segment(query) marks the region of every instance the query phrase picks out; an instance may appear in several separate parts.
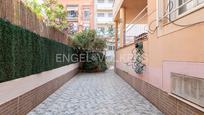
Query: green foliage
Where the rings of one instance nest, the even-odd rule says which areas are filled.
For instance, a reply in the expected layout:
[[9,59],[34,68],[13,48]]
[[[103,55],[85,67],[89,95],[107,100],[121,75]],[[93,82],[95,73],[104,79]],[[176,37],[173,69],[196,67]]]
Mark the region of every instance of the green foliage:
[[56,62],[56,54],[63,54],[67,56],[73,54],[75,54],[76,50],[64,44],[45,38],[41,37],[38,35],[27,30],[11,24],[1,19],[0,20],[0,82],[2,82],[27,76],[33,74],[38,73],[56,68],[67,65],[73,63],[71,60],[62,62]]
[[145,68],[145,64],[143,62],[144,59],[143,54],[144,54],[143,47],[143,43],[142,42],[138,42],[135,44],[136,52],[136,59],[134,63],[134,67],[135,65],[134,69],[136,73],[141,74],[142,74]]
[[73,38],[73,45],[79,49],[87,50],[98,51],[103,51],[106,46],[106,44],[105,40],[101,39],[97,37],[96,32],[95,30],[86,30],[75,34]]
[[97,34],[101,36],[112,37],[114,37],[114,28],[111,24],[108,28],[109,29],[102,28],[97,30]]
[[36,0],[24,0],[24,1],[27,7],[28,6],[37,16],[42,17],[43,16],[42,13],[43,5],[38,2],[40,1]]
[[103,53],[97,52],[93,52],[90,51],[86,52],[86,61],[81,65],[80,69],[84,72],[104,72],[107,68],[106,62],[105,59],[105,55]]
[[96,50],[97,51],[103,51],[106,46],[106,44],[105,40],[104,40],[100,38],[96,38],[93,43],[92,49]]
[[66,18],[67,14],[67,12],[62,4],[59,3],[58,0],[43,0],[43,3],[39,3],[39,1],[37,0],[24,0],[26,5],[35,13],[40,17],[41,17],[45,16],[44,21],[48,26],[52,26],[57,28],[61,30],[65,30],[63,29],[68,28],[68,23]]
[[61,4],[56,0],[44,0],[43,4],[43,8],[44,8],[47,19],[45,20],[48,25],[53,26],[57,28],[62,29],[66,28],[68,25],[66,17],[67,15],[67,11],[65,10],[63,5]]
[[73,38],[73,45],[80,50],[81,54],[85,54],[86,56],[85,62],[81,63],[81,70],[85,72],[99,72],[104,71],[108,68],[107,67],[105,60],[105,57],[103,53],[101,53],[104,49],[106,47],[106,43],[105,40],[103,40],[97,37],[96,32],[97,31],[91,30],[85,30],[85,31],[78,33],[75,34]]
[[112,37],[114,37],[114,30],[113,26],[111,26],[107,29],[109,30],[107,31],[109,36]]

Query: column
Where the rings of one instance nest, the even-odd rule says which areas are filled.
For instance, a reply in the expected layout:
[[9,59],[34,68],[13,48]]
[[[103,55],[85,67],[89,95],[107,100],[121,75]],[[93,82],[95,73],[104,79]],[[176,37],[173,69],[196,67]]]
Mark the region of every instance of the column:
[[126,13],[125,8],[121,8],[120,11],[120,47],[124,47],[125,45],[126,31]]
[[115,29],[115,51],[114,55],[115,53],[114,60],[114,70],[116,73],[116,69],[117,57],[116,53],[118,48],[118,20],[115,20],[114,23],[115,27],[114,31]]
[[115,50],[117,50],[118,46],[118,21],[116,21],[118,20],[114,21],[115,25]]

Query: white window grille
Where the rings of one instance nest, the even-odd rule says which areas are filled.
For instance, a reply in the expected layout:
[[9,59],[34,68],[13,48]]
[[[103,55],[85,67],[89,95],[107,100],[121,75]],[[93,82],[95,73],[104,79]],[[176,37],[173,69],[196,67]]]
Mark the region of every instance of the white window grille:
[[157,13],[158,11],[157,16],[158,14],[157,18],[158,22],[162,20],[167,17],[168,17],[169,21],[172,21],[187,11],[191,10],[191,9],[196,7],[204,3],[204,0],[166,0],[166,3],[164,3],[164,0],[157,0]]

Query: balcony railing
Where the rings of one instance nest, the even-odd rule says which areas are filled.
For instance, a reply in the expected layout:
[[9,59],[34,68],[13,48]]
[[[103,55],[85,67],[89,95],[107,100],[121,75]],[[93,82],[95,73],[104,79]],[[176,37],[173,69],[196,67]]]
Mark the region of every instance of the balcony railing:
[[135,39],[139,39],[140,37],[146,33],[148,33],[148,24],[147,26],[146,22],[142,22],[147,16],[147,5],[134,19],[129,23],[131,24],[127,24],[126,29],[126,45],[129,44],[134,43],[135,41]]
[[[188,0],[184,1],[179,4],[175,3],[178,1],[171,0],[173,1],[169,1],[165,3],[163,2],[165,1],[158,1],[158,8],[156,9],[158,9],[157,13],[158,11],[157,22],[157,26],[159,26],[159,23],[162,22],[163,24],[164,25],[170,22],[172,22],[176,20],[177,18],[181,16],[185,13],[189,13],[193,12],[197,9],[203,8],[204,1],[202,0]],[[178,26],[182,26],[182,24],[175,24]],[[192,25],[194,24],[189,24]],[[164,4],[166,5],[163,5]]]
[[113,19],[110,17],[98,17],[96,21],[97,21],[97,23],[105,24],[108,23],[113,23]]
[[126,44],[129,44],[134,43],[136,37],[137,37],[145,33],[147,33],[147,28],[146,30],[147,24],[133,24],[130,26],[133,26],[129,29],[128,30],[126,33]]
[[77,21],[78,19],[78,17],[67,17],[67,20],[70,21]]
[[113,5],[110,3],[98,3],[97,6],[97,10],[112,10],[113,9]]

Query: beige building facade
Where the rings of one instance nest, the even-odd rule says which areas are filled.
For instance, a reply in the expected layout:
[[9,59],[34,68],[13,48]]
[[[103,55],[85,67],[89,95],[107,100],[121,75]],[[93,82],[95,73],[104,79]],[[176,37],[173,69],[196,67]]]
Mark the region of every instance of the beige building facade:
[[95,28],[97,31],[99,35],[106,37],[108,36],[108,30],[111,26],[112,28],[114,24],[113,21],[113,0],[95,0],[94,5],[95,3],[94,7],[95,5]]
[[85,29],[94,29],[94,0],[59,0],[64,6],[68,12],[67,17],[68,22],[73,28],[73,30],[77,32],[77,31],[81,31]]

